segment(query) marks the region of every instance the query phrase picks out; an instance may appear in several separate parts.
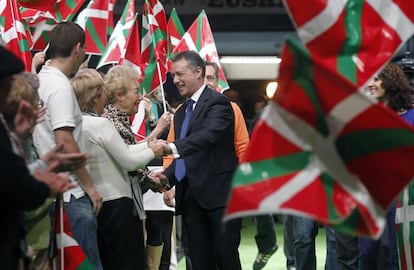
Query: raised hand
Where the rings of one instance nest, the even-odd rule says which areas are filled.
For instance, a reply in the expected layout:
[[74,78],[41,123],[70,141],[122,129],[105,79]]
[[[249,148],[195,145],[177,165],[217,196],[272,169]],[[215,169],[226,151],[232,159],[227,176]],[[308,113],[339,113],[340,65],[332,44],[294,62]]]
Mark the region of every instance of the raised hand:
[[70,179],[67,174],[59,173],[55,173],[54,171],[56,167],[57,164],[52,165],[45,169],[46,170],[36,169],[33,175],[37,180],[44,183],[48,186],[51,191],[51,196],[56,196],[68,190],[77,186],[75,183],[71,183]]
[[157,124],[157,128],[158,128],[163,131],[168,127],[169,127],[172,119],[172,115],[171,113],[167,111],[166,113],[165,111],[159,119]]
[[85,165],[88,158],[87,154],[81,153],[62,153],[63,148],[63,144],[61,144],[56,146],[42,157],[41,159],[49,166],[55,163],[54,168],[55,168],[54,172],[74,171],[81,167]]
[[37,115],[37,111],[33,108],[31,104],[24,100],[21,100],[19,103],[18,109],[15,116],[14,121],[15,132],[19,138],[24,139],[28,137],[31,133],[36,123]]

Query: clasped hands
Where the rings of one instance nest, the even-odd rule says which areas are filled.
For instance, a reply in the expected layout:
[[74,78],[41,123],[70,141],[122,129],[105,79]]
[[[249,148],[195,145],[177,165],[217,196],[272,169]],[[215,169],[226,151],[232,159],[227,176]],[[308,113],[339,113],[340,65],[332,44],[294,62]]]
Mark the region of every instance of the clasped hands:
[[148,147],[154,152],[154,156],[159,159],[162,159],[164,156],[172,153],[172,151],[170,147],[166,141],[165,140],[157,139],[149,142],[148,143]]
[[162,193],[167,191],[171,188],[169,184],[168,178],[164,175],[164,170],[158,170],[160,171],[151,172],[149,175],[154,182],[158,185],[159,185],[159,189],[157,191]]

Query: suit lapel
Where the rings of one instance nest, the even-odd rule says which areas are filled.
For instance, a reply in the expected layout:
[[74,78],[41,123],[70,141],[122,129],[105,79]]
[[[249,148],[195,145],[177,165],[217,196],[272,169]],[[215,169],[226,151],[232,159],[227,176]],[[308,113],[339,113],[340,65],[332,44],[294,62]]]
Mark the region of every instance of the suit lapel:
[[[207,87],[205,87],[200,97],[197,102],[194,110],[191,116],[191,118],[187,129],[186,136],[187,136],[195,120],[204,109],[205,106],[210,97],[213,90]],[[175,120],[174,126],[175,138],[179,140],[179,135],[181,131],[181,127],[185,117],[186,104],[184,103],[176,112],[174,116]]]
[[198,101],[197,102],[194,110],[191,117],[187,131],[187,135],[191,129],[192,126],[194,122],[198,118],[199,114],[203,111],[205,106],[211,95],[211,91],[213,91],[207,87],[205,87]]
[[175,139],[179,139],[181,130],[181,128],[185,115],[185,110],[186,108],[185,103],[180,106],[180,108],[175,112],[174,117],[174,129]]

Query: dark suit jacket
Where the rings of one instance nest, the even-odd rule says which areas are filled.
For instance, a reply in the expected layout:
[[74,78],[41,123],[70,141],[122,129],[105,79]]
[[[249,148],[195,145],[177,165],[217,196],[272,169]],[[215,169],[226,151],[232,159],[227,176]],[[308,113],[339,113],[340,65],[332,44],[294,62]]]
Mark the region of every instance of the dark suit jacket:
[[[234,114],[231,106],[227,98],[223,95],[206,87],[202,93],[198,101],[192,114],[185,138],[179,139],[180,132],[182,123],[184,119],[186,106],[181,106],[176,112],[174,116],[174,122],[175,144],[180,155],[185,161],[186,166],[188,183],[191,188],[193,194],[201,207],[208,209],[212,209],[225,206],[229,194],[230,186],[233,174],[238,162],[234,147]],[[165,174],[176,186],[177,213],[180,213],[180,202],[183,186],[182,182],[178,182],[174,176],[175,164],[175,160],[166,170]]]

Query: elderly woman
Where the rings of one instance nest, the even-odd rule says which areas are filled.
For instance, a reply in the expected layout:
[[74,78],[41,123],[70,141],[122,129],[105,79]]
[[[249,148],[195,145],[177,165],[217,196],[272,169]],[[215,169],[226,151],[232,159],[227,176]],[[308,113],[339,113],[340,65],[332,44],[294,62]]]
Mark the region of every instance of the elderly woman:
[[[136,114],[138,110],[137,103],[143,99],[142,95],[139,92],[139,85],[138,80],[140,77],[140,73],[133,69],[125,66],[113,66],[104,77],[108,102],[105,108],[103,116],[111,120],[127,144],[132,145],[137,143],[136,136],[131,129],[130,117]],[[167,112],[162,115],[153,131],[146,139],[147,141],[151,141],[160,136],[167,126],[168,127],[171,120],[171,114]],[[136,206],[138,214],[142,220],[145,218],[145,213],[143,208],[143,204],[141,191],[135,189],[134,193],[136,196]],[[147,245],[147,254],[159,253],[159,250]],[[137,177],[135,172],[131,172],[130,175],[132,178]],[[145,252],[142,252],[143,258],[145,258]]]
[[100,255],[104,269],[144,269],[143,250],[142,222],[134,214],[134,204],[132,198],[130,182],[128,171],[136,170],[143,167],[155,157],[162,158],[165,142],[155,140],[149,143],[145,142],[133,145],[127,145],[119,134],[117,130],[109,120],[99,116],[103,111],[106,101],[104,92],[105,88],[102,78],[93,74],[84,73],[76,76],[71,81],[83,115],[83,134],[87,151],[90,155],[89,164],[90,173],[98,190],[103,198],[103,205],[98,218],[98,243]]

